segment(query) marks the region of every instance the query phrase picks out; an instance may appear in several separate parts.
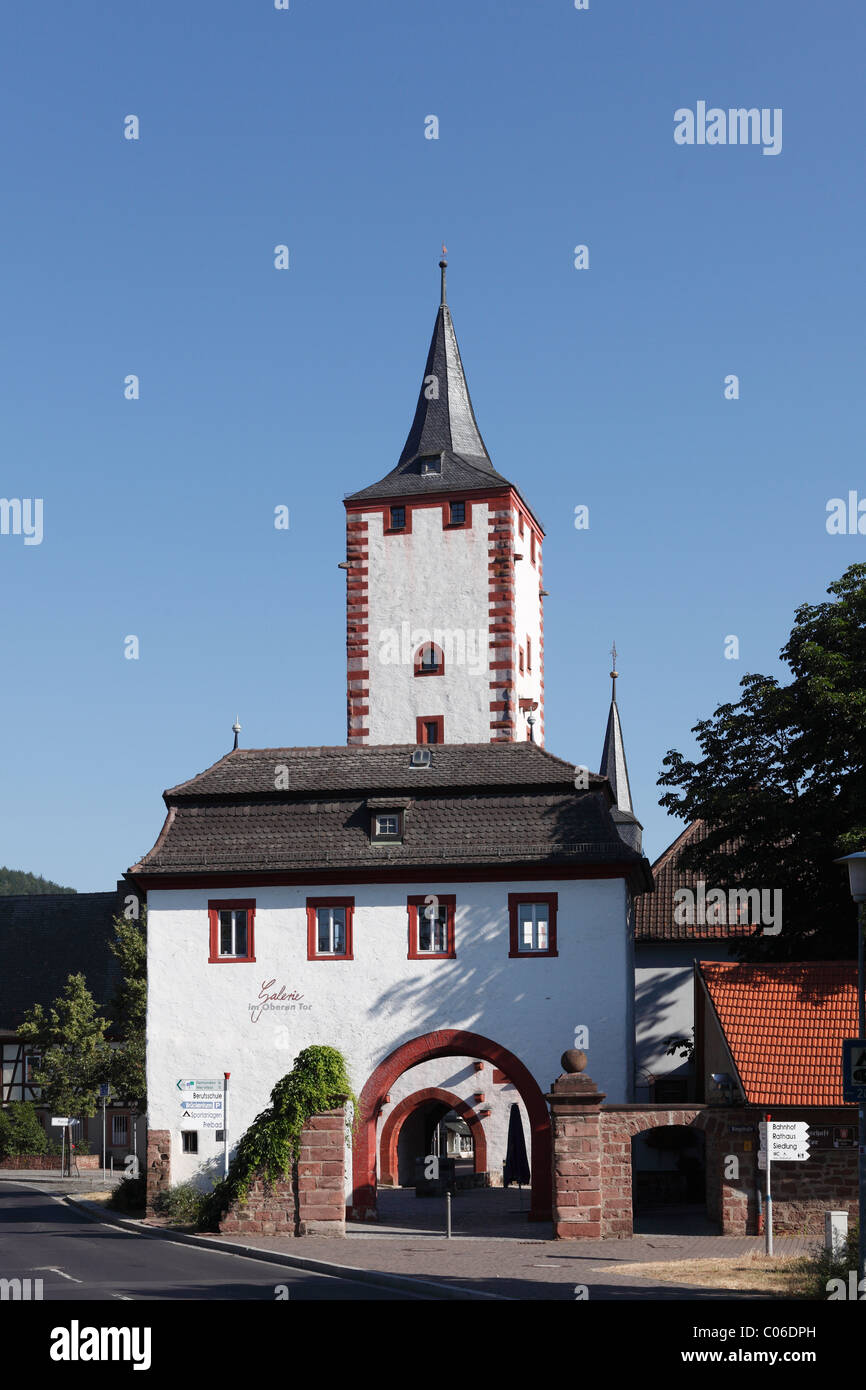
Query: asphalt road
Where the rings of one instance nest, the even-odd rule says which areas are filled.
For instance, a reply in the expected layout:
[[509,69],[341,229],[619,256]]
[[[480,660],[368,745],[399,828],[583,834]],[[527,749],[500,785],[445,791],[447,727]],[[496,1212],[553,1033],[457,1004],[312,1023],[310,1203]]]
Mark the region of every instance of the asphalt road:
[[205,1250],[133,1233],[97,1222],[49,1195],[11,1183],[0,1183],[0,1279],[43,1279],[43,1301],[231,1300],[276,1301],[278,1286],[286,1286],[289,1301],[371,1300],[400,1301],[405,1295],[351,1280],[313,1274],[275,1263],[250,1259],[236,1254]]

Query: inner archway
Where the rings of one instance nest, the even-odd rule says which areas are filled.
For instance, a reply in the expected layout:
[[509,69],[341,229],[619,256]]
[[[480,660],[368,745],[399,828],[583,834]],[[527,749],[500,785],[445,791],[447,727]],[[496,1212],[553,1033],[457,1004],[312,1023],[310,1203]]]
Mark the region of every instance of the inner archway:
[[436,1087],[428,1087],[413,1093],[397,1104],[383,1126],[379,1144],[380,1156],[379,1171],[381,1184],[397,1184],[400,1180],[398,1158],[400,1136],[407,1121],[421,1107],[437,1101],[443,1108],[442,1112],[455,1111],[468,1125],[472,1135],[474,1150],[474,1171],[481,1174],[487,1171],[487,1142],[481,1120],[472,1108],[452,1092]]
[[350,1213],[357,1219],[376,1219],[376,1198],[377,1118],[392,1085],[405,1071],[426,1061],[445,1056],[470,1056],[486,1061],[504,1073],[516,1088],[526,1108],[530,1129],[531,1159],[531,1193],[530,1220],[547,1221],[551,1219],[551,1132],[549,1112],[543,1094],[534,1077],[514,1054],[488,1038],[469,1032],[454,1030],[440,1030],[411,1040],[396,1048],[373,1071],[359,1096],[358,1121],[353,1148],[353,1190]]

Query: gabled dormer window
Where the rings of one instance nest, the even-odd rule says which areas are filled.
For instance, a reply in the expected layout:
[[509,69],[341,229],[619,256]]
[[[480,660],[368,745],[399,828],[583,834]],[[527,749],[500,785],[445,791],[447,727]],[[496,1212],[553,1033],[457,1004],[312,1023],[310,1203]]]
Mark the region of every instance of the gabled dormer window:
[[374,817],[374,838],[378,840],[399,840],[402,836],[402,814],[398,812],[378,814]]
[[441,455],[423,457],[420,461],[422,475],[435,474],[441,474],[442,470],[442,462]]
[[367,799],[367,808],[370,813],[370,839],[372,844],[402,843],[404,834],[405,811],[411,803],[411,798],[400,798],[385,797]]

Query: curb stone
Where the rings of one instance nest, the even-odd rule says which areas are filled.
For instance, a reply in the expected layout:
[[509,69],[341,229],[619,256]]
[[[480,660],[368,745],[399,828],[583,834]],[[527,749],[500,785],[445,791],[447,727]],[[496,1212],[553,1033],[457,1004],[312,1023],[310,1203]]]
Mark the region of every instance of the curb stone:
[[78,1209],[90,1219],[101,1223],[114,1225],[135,1234],[214,1250],[306,1270],[311,1273],[329,1276],[412,1294],[418,1297],[450,1300],[513,1301],[506,1296],[450,1285],[435,1284],[409,1276],[373,1271],[276,1251],[181,1232],[150,1228],[142,1221],[106,1212],[101,1208],[94,1210],[94,1204],[68,1195],[57,1199]]

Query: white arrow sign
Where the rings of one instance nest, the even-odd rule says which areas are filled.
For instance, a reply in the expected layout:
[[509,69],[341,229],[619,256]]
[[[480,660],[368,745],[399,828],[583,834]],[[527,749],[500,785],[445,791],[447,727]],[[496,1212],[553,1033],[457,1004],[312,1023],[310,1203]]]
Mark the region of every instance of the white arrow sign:
[[[786,1161],[806,1161],[809,1157],[809,1128],[807,1122],[785,1122],[773,1121],[768,1125],[765,1121],[759,1125],[760,1141],[759,1166],[765,1169],[769,1135],[769,1150],[771,1159]],[[762,1155],[765,1161],[760,1161]]]

